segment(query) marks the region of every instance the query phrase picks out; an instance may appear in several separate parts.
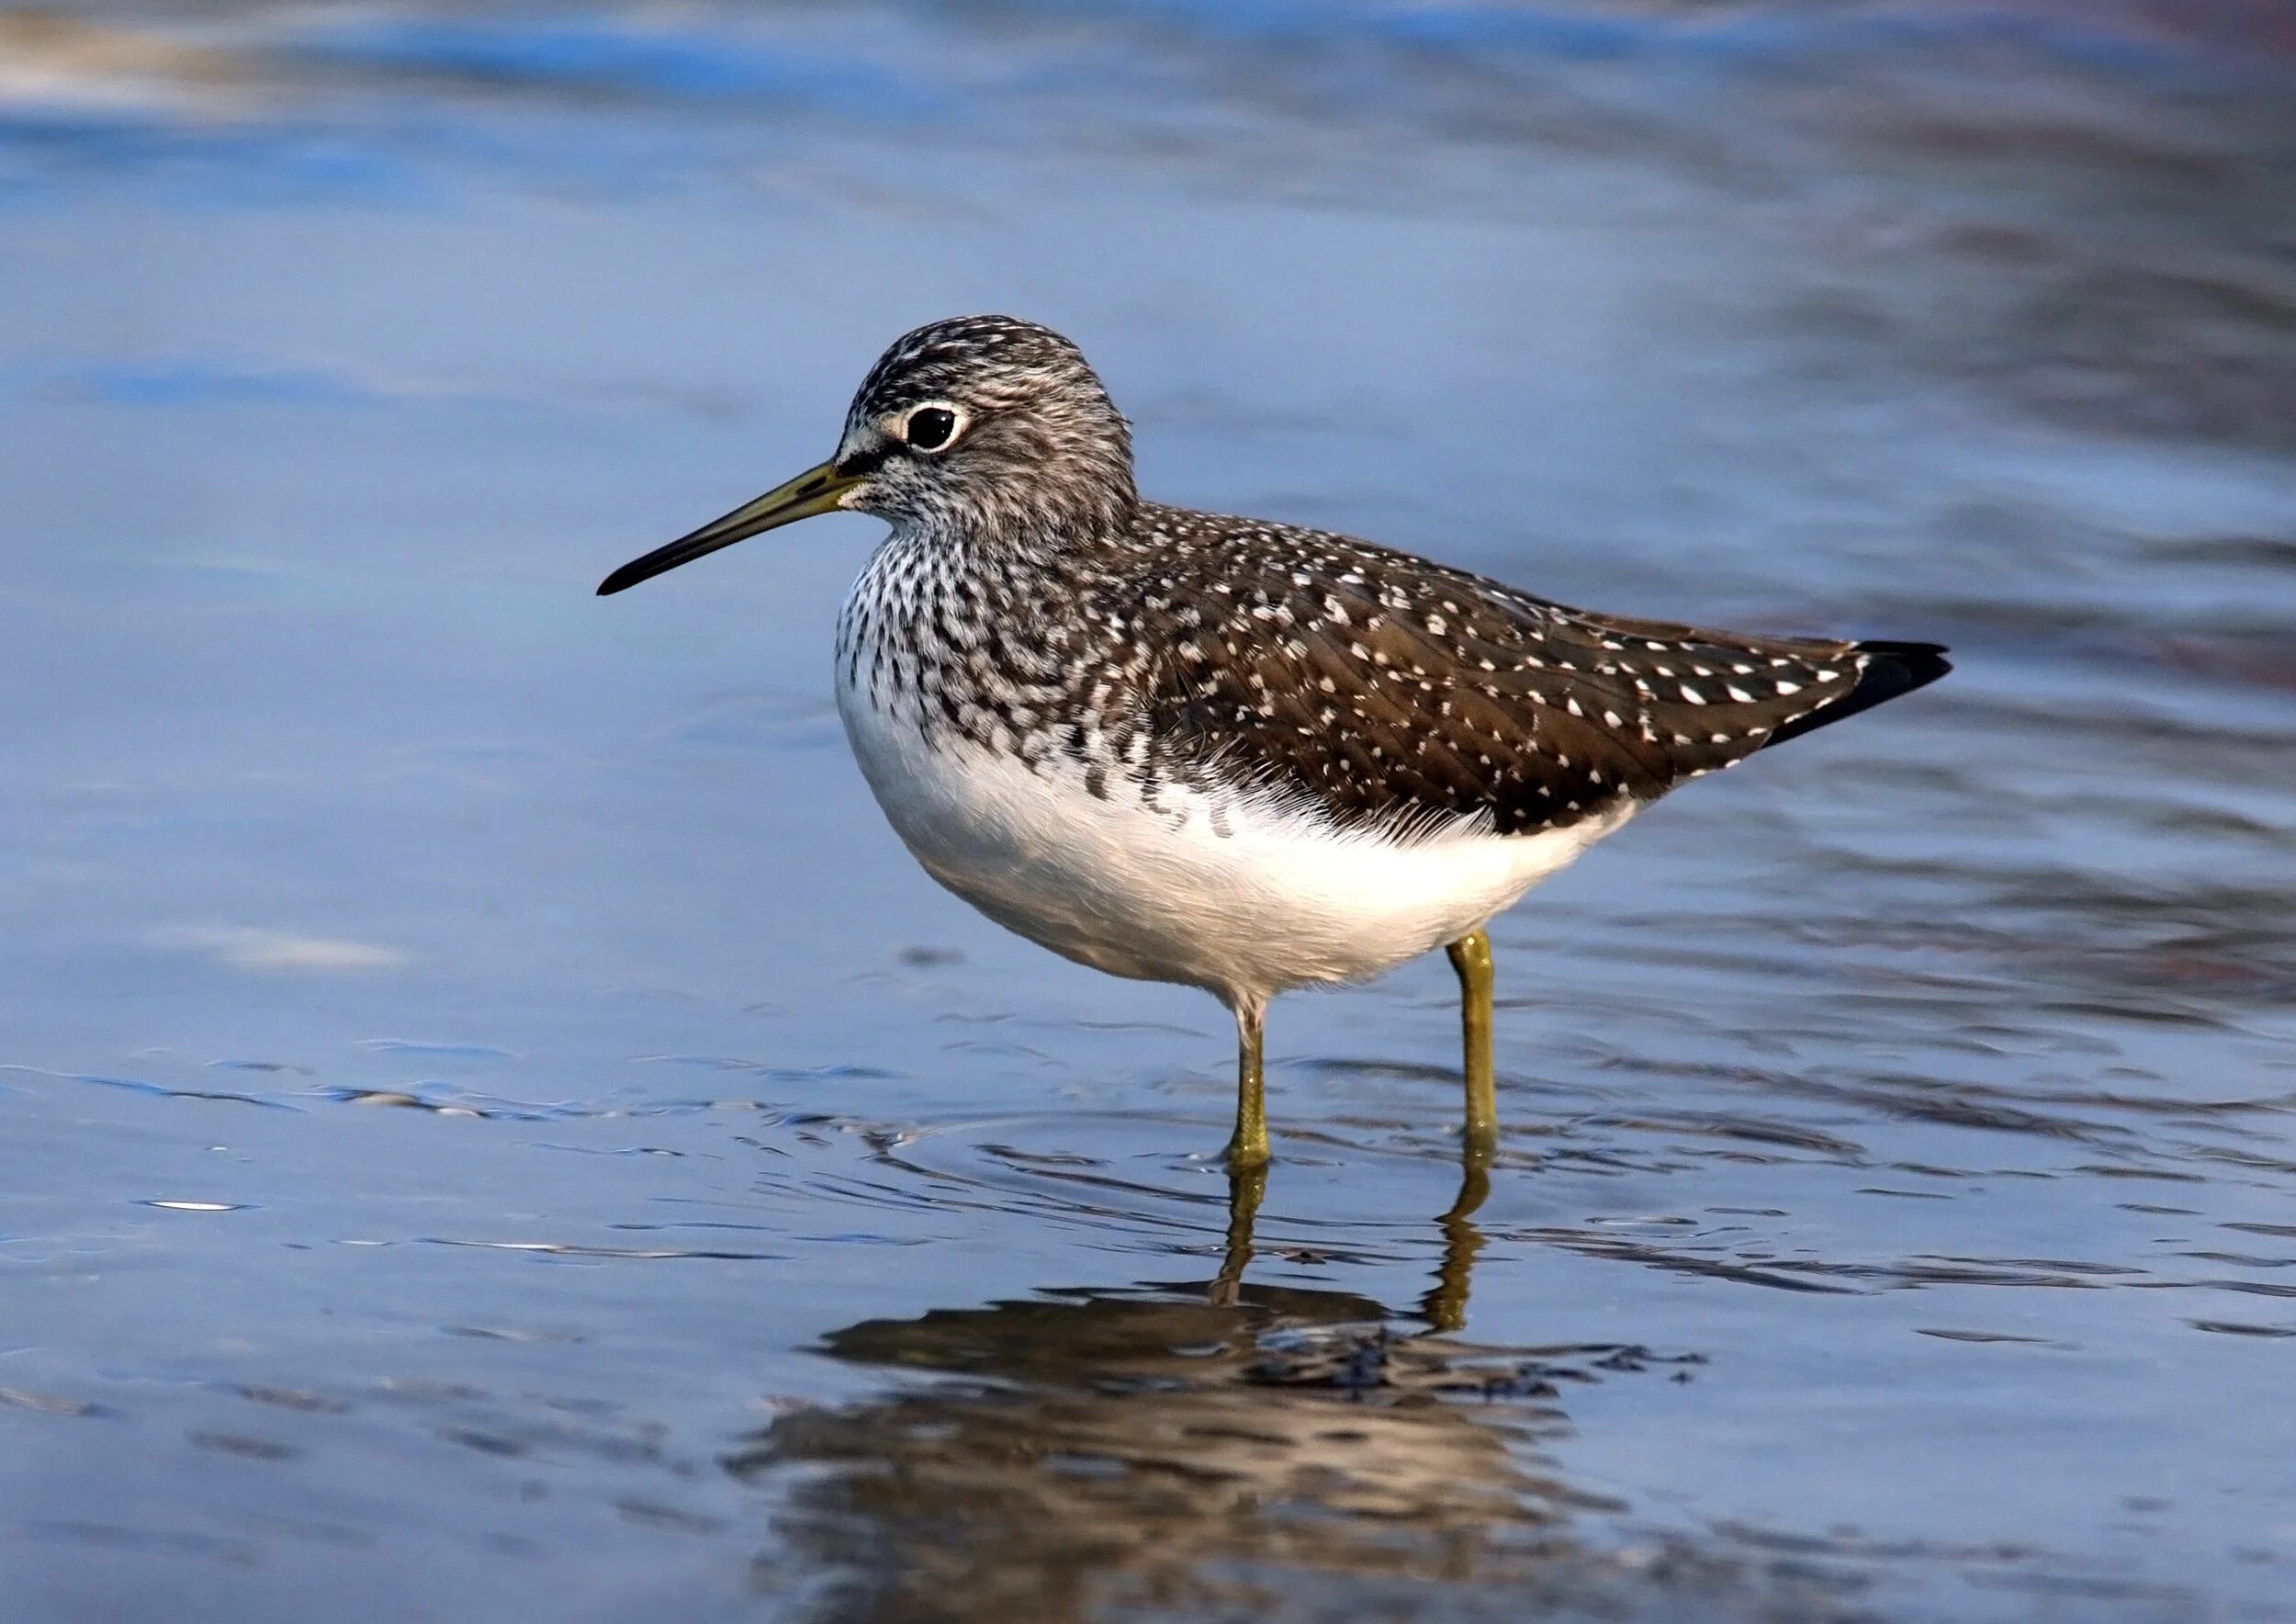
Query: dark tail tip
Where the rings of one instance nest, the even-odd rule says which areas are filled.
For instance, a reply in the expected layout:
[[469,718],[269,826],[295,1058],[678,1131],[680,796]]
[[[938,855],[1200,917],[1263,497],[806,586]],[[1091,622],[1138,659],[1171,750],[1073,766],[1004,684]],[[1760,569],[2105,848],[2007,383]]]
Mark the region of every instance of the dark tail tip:
[[[1874,665],[1891,665],[1901,674],[1902,683],[1882,697],[1887,698],[1922,687],[1945,676],[1953,668],[1945,646],[1923,642],[1866,641],[1856,645],[1860,651],[1874,657]],[[1869,666],[1868,678],[1874,675],[1874,668]]]
[[1871,658],[1854,687],[1835,702],[1779,728],[1764,744],[1775,745],[1864,711],[1938,681],[1953,669],[1944,646],[1928,643],[1877,640],[1860,642],[1854,648]]

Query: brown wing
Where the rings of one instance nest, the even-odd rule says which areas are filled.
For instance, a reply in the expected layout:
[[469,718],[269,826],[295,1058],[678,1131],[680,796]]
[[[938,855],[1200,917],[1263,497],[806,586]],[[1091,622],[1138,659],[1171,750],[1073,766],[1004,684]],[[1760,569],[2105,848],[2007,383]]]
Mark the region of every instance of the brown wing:
[[[1145,692],[1149,732],[1190,740],[1197,767],[1302,796],[1343,824],[1424,831],[1470,816],[1508,835],[1570,826],[1627,797],[1648,802],[1686,779],[1730,764],[1769,742],[1933,680],[1945,667],[1928,647],[1750,637],[1573,611],[1491,581],[1334,536],[1268,526],[1157,581],[1148,615],[1169,637]],[[1923,674],[1911,668],[1918,649],[1937,668]]]

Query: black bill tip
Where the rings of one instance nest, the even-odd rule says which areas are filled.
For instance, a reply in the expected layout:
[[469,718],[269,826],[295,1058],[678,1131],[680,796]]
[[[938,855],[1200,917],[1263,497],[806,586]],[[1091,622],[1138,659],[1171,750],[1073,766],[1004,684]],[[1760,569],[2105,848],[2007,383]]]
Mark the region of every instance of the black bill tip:
[[827,462],[681,537],[613,571],[597,588],[597,595],[606,597],[753,536],[839,507],[841,495],[861,482],[858,477]]

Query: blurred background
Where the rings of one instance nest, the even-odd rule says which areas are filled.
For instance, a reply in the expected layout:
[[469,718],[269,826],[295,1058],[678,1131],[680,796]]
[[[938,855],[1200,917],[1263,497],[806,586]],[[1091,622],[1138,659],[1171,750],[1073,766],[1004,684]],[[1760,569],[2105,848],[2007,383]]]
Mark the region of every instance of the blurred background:
[[[2273,0],[1412,4],[1406,0],[356,6],[206,2],[0,10],[0,1562],[20,1618],[1362,1618],[2268,1619],[2296,1618],[2296,19]],[[827,455],[861,372],[907,326],[974,309],[1025,314],[1076,337],[1134,422],[1150,494],[1363,533],[1591,607],[1762,629],[1936,638],[1956,648],[1948,683],[1671,800],[1498,924],[1503,1156],[1484,1204],[1457,1212],[1455,1009],[1443,964],[1276,1007],[1269,1038],[1277,1166],[1247,1246],[1216,1162],[1232,1089],[1226,1016],[1197,994],[1099,978],[996,930],[917,872],[868,801],[828,704],[830,627],[878,527],[827,519],[602,604],[603,572]]]

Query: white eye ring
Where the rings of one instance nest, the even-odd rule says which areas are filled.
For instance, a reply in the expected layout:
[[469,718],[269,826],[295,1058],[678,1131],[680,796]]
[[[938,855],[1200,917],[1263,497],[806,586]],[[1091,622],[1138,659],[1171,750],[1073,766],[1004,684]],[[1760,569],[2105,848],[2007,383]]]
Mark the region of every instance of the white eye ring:
[[[903,444],[922,454],[934,455],[946,451],[961,439],[971,425],[971,416],[962,408],[950,401],[937,400],[921,402],[909,410],[903,419],[898,436]],[[917,438],[920,428],[927,434],[927,440]],[[936,428],[941,431],[937,438],[930,437]],[[941,419],[946,419],[946,428],[942,429]]]

